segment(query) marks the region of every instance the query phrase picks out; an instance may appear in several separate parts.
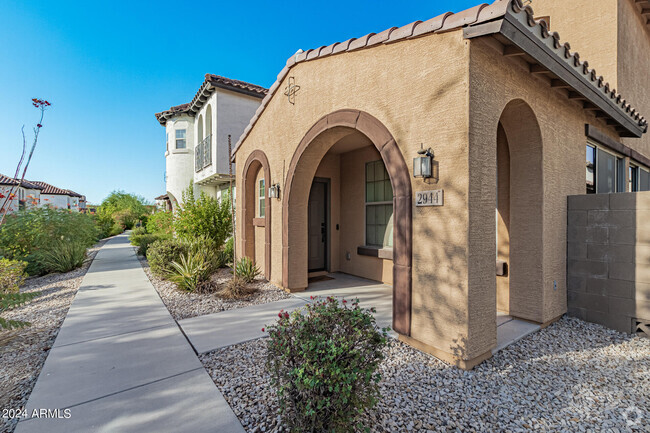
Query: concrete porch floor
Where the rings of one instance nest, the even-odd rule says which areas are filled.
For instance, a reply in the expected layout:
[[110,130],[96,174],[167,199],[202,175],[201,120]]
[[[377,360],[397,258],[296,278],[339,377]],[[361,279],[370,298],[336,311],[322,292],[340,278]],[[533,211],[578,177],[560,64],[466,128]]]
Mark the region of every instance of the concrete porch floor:
[[[303,306],[312,301],[311,297],[320,297],[333,296],[350,300],[358,298],[362,308],[376,307],[375,319],[379,327],[392,327],[392,287],[381,283],[341,273],[326,274],[330,278],[310,283],[305,291],[296,293],[290,298],[279,301],[185,319],[178,322],[180,326],[192,345],[199,354],[267,336],[261,329],[273,323],[280,309],[290,311]],[[497,313],[497,346],[492,350],[493,354],[531,333],[540,329],[539,325],[515,319],[503,313]],[[391,330],[390,335],[397,338],[397,333]]]

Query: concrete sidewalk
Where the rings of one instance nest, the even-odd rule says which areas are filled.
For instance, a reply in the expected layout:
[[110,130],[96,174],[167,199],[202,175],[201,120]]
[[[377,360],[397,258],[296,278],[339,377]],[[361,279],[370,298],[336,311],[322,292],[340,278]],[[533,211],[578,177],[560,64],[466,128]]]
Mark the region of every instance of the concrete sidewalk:
[[[225,347],[268,336],[268,334],[261,331],[263,327],[273,324],[277,319],[277,315],[280,310],[291,311],[313,301],[311,297],[323,297],[332,296],[351,300],[358,297],[362,308],[376,307],[375,319],[379,327],[392,327],[392,288],[384,284],[340,273],[330,274],[330,279],[311,283],[307,291],[296,293],[290,298],[274,302],[236,309],[180,320],[178,323],[196,351],[201,354]],[[390,335],[395,337],[398,335],[391,330]]]
[[26,407],[28,415],[43,409],[51,411],[46,416],[20,420],[16,428],[17,433],[44,432],[244,432],[241,424],[203,367],[146,276],[125,234],[111,240],[100,250],[85,277],[45,363]]

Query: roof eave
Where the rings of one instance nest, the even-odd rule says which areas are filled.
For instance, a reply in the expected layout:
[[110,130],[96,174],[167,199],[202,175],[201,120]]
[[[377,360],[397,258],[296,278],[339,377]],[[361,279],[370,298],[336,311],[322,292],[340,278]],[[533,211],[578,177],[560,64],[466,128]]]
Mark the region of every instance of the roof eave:
[[[626,112],[630,110],[629,105],[623,108],[626,103],[614,90],[610,91],[609,86],[596,79],[596,83],[591,83],[587,75],[595,76],[588,68],[588,63],[580,63],[578,55],[570,55],[569,48],[567,44],[554,48],[554,36],[549,36],[545,39],[536,36],[531,32],[541,26],[530,27],[521,21],[523,15],[518,15],[508,12],[502,19],[464,28],[464,37],[468,39],[499,34],[515,47],[534,59],[539,65],[547,70],[569,86],[572,90],[597,107],[609,120],[611,125],[616,127],[620,136],[640,138],[647,130],[647,124],[641,124],[642,118],[635,118]],[[564,51],[564,55],[560,56],[556,50]]]

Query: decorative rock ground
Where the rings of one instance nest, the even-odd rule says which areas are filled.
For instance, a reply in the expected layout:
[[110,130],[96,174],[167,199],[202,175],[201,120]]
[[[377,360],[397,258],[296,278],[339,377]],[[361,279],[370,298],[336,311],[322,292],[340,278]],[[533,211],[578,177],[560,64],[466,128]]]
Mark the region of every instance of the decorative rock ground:
[[[647,432],[650,419],[650,339],[634,337],[575,319],[566,317],[558,322],[508,347],[473,370],[468,372],[457,369],[397,341],[392,341],[381,366],[382,380],[381,385],[382,399],[375,410],[368,414],[368,426],[374,432],[419,431],[461,431],[466,432],[509,431],[516,432],[537,431],[596,432],[600,431]],[[274,432],[285,431],[277,414],[276,400],[265,371],[266,339],[249,342],[205,354],[199,357],[248,432]]]
[[[191,293],[177,289],[176,284],[158,277],[151,272],[146,258],[139,256],[142,265],[145,272],[175,320],[179,320],[248,306],[267,303],[289,298],[291,295],[266,280],[257,279],[247,287],[256,289],[255,293],[246,298],[239,300],[225,300],[220,298],[215,294]],[[220,269],[218,273],[213,276],[213,282],[218,286],[225,284],[231,276],[231,271],[227,269]]]

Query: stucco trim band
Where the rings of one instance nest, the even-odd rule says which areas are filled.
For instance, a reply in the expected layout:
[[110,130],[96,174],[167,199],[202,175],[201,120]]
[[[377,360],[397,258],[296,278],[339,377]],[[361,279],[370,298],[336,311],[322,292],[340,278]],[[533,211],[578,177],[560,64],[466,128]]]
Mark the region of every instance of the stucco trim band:
[[296,180],[296,171],[302,156],[313,141],[323,133],[333,128],[342,127],[354,129],[366,136],[374,145],[380,153],[390,177],[393,190],[393,212],[394,216],[393,253],[393,329],[400,334],[409,336],[411,331],[412,263],[412,194],[408,168],[401,152],[393,136],[381,122],[369,114],[358,110],[344,109],[330,113],[318,120],[307,132],[297,147],[290,163],[285,181],[283,200],[282,249],[283,253],[282,264],[282,283],[284,288],[291,290],[289,273],[294,271],[290,266],[290,250],[294,248],[289,239],[290,202],[293,185]]

